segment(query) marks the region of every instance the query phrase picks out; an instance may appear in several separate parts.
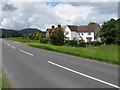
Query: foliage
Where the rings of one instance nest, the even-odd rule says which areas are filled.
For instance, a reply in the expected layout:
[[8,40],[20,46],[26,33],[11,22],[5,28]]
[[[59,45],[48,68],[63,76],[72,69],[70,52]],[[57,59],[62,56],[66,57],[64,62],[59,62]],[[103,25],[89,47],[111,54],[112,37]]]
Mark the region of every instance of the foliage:
[[0,34],[0,38],[5,38],[5,35],[1,33]]
[[118,57],[118,46],[116,45],[103,45],[99,46],[83,47],[79,47],[78,49],[78,47],[62,46],[57,46],[48,44],[44,44],[31,42],[32,43],[27,44],[33,47],[41,48],[44,49],[53,51],[58,52],[64,53],[67,54],[81,57],[88,58],[100,61],[107,62],[115,64],[119,64]]
[[54,45],[63,45],[64,43],[64,31],[63,33],[62,28],[55,28],[54,32],[52,32],[52,35],[50,37],[50,42]]
[[[0,89],[5,88],[10,88],[10,84],[7,77],[6,76],[2,74],[1,76],[0,74]],[[3,76],[2,77],[2,75],[3,75]]]
[[38,40],[42,38],[45,38],[45,34],[39,33],[41,32],[37,32],[35,33],[31,33],[22,35],[22,37],[27,39],[29,35],[29,39],[32,40]]
[[120,35],[119,37],[120,33],[120,32],[119,28],[120,30],[118,23],[120,23],[120,19],[117,20],[113,19],[109,20],[111,21],[104,22],[104,24],[103,24],[101,29],[100,32],[100,36],[102,41],[107,44],[119,44],[120,43],[119,39]]
[[65,45],[68,46],[78,46],[77,40],[65,40]]
[[12,32],[10,36],[13,37],[20,37],[22,35],[18,32]]
[[95,22],[91,22],[89,23],[87,24],[89,25],[98,24]]
[[41,38],[40,41],[40,43],[48,44],[50,40],[49,38]]
[[67,46],[80,47],[85,47],[85,42],[81,40],[79,40],[79,44],[77,40],[65,40],[65,45]]
[[98,46],[104,44],[102,42],[98,41],[94,41],[90,42],[86,42],[85,44],[88,46]]

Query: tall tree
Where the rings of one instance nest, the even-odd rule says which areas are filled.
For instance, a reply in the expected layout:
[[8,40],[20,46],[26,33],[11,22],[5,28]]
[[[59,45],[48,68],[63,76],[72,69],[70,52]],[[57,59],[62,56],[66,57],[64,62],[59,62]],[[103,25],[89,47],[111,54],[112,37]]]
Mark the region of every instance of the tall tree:
[[20,37],[22,35],[20,33],[15,31],[16,32],[12,32],[10,36],[13,37]]
[[64,32],[60,26],[59,28],[60,24],[57,28],[56,27],[53,33],[52,31],[52,35],[50,37],[50,42],[55,45],[63,45],[64,43],[64,39],[65,35],[64,37]]
[[118,28],[119,30],[118,25],[119,27],[118,22],[120,22],[119,18],[118,20],[112,19],[110,21],[104,22],[104,23],[101,28],[100,33],[101,40],[107,44],[112,44],[119,43],[118,40],[119,34],[120,30],[119,32]]
[[87,24],[89,25],[98,24],[95,22],[91,22],[89,23]]

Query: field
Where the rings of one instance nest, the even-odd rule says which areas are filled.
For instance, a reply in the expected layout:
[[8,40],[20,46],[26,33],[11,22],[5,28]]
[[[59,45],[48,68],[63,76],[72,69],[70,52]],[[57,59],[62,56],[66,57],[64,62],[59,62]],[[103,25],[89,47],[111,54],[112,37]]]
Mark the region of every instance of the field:
[[106,62],[114,64],[119,64],[118,57],[118,45],[106,45],[98,46],[82,47],[78,47],[62,46],[58,46],[47,44],[42,44],[38,42],[40,41],[34,40],[27,40],[20,38],[9,38],[6,40],[12,40],[21,42],[26,43],[30,46],[38,48],[40,48],[53,51],[58,52],[64,53],[67,54],[81,57],[86,58],[92,59],[104,62]]

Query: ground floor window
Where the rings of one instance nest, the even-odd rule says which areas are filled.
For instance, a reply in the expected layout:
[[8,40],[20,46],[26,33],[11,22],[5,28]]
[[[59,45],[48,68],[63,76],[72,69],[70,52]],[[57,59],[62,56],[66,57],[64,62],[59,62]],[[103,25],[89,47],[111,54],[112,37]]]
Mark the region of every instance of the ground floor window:
[[76,40],[76,37],[73,37],[73,40]]
[[91,42],[92,39],[87,39],[87,42]]

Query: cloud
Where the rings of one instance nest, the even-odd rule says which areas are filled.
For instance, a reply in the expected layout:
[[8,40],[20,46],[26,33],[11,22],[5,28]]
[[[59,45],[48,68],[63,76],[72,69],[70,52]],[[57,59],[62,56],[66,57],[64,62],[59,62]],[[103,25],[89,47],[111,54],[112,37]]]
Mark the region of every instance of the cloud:
[[[117,6],[118,8],[117,3],[109,2],[92,2],[94,3],[88,2],[82,2],[78,3],[72,2],[53,3],[37,2],[11,2],[12,7],[16,8],[18,8],[12,11],[8,12],[7,13],[4,9],[2,12],[2,21],[0,26],[5,27],[3,28],[7,28],[20,29],[25,28],[27,27],[27,23],[30,22],[30,27],[35,27],[43,29],[41,30],[46,30],[47,27],[49,27],[54,24],[55,25],[59,24],[66,25],[70,24],[79,25],[83,25],[87,24],[91,21],[97,22],[97,23],[101,24],[106,21],[111,20],[109,19],[113,18],[117,19],[117,10],[118,12]],[[115,7],[110,7],[113,6]]]
[[12,5],[14,4],[6,3],[4,5],[3,3],[2,10],[5,11],[15,11],[17,8]]

